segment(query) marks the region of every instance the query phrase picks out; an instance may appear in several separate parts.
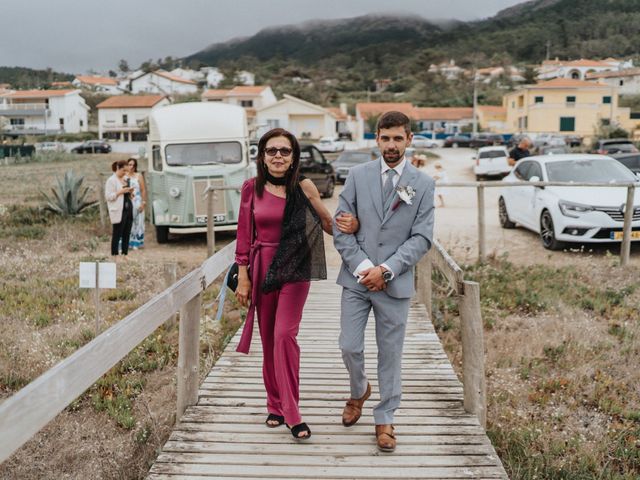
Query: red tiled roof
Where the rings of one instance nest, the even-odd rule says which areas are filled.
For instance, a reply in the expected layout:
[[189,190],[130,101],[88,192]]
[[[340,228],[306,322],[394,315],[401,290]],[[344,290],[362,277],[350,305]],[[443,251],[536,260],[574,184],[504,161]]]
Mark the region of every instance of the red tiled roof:
[[16,91],[6,96],[8,98],[44,98],[64,96],[71,93],[79,92],[79,90],[68,90],[26,90]]
[[270,87],[267,86],[236,86],[230,90],[228,94],[230,96],[253,95],[258,95],[266,89]]
[[118,82],[116,79],[108,77],[92,76],[76,76],[75,79],[84,84],[95,86],[98,85],[106,85],[117,86]]
[[197,85],[197,83],[191,80],[186,79],[172,74],[168,72],[164,71],[156,70],[158,71],[151,72],[157,75],[173,81],[186,84]]
[[376,116],[389,111],[398,111],[414,119],[414,108],[412,104],[404,102],[402,103],[394,103],[390,102],[386,103],[382,102],[378,103],[373,102],[371,103],[356,103],[356,111],[360,113],[361,117],[368,118],[372,116]]
[[107,99],[96,106],[97,109],[106,108],[149,108],[154,106],[166,97],[166,95],[121,95],[117,96],[114,96]]
[[629,69],[616,71],[611,71],[588,73],[586,76],[587,79],[608,78],[623,77],[640,75],[640,68]]
[[344,114],[340,108],[336,107],[327,107],[326,110],[337,119],[340,120],[346,120],[348,116]]
[[506,108],[501,106],[487,105],[480,105],[482,106],[478,106],[478,110],[481,110],[486,112],[497,113],[506,113]]
[[204,92],[202,96],[204,98],[214,98],[225,97],[229,94],[230,90],[228,89],[209,89]]
[[456,120],[472,118],[473,116],[473,107],[430,107],[418,108],[420,107],[414,109],[414,118],[417,120]]
[[589,82],[581,80],[565,78],[555,78],[548,81],[540,82],[534,85],[529,86],[528,88],[538,89],[543,88],[602,88],[602,85],[597,84],[593,82]]

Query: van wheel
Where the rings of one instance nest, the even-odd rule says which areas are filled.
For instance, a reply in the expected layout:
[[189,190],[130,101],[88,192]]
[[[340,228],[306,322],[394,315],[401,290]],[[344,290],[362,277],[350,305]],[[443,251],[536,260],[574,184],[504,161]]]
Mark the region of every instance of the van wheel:
[[562,248],[563,242],[558,241],[555,236],[555,230],[552,217],[548,210],[544,210],[542,213],[540,223],[540,234],[542,243],[544,248],[551,250],[558,250]]
[[335,181],[331,178],[327,181],[327,186],[323,195],[322,194],[323,198],[331,198],[333,195],[335,187]]
[[505,201],[503,197],[499,197],[499,219],[501,227],[507,229],[512,229],[516,227],[516,224],[509,219]]
[[156,234],[156,239],[159,244],[163,244],[168,243],[169,235],[169,227],[167,226],[155,226]]

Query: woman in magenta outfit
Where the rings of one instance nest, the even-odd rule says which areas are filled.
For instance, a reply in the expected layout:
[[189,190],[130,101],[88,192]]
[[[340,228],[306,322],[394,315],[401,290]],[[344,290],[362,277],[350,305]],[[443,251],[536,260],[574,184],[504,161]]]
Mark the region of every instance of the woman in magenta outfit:
[[[249,311],[237,351],[245,353],[249,351],[255,311],[257,315],[263,351],[263,378],[267,395],[267,426],[273,428],[286,423],[295,439],[308,439],[312,432],[302,420],[299,410],[299,374],[300,350],[296,339],[311,280],[327,278],[322,231],[332,234],[332,217],[320,199],[319,193],[313,182],[299,175],[300,148],[297,139],[289,132],[278,128],[268,132],[258,141],[257,176],[245,182],[242,188],[238,225],[236,260],[239,266],[237,297],[242,305],[249,305]],[[358,220],[346,214],[337,219],[337,227],[348,234],[358,230]]]

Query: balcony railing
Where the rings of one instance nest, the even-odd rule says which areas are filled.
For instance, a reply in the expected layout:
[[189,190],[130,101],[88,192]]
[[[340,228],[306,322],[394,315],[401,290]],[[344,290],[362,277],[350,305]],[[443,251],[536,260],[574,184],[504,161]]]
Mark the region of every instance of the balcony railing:
[[0,115],[7,116],[7,115],[30,116],[38,115],[42,116],[45,115],[50,116],[51,114],[47,103],[0,103]]

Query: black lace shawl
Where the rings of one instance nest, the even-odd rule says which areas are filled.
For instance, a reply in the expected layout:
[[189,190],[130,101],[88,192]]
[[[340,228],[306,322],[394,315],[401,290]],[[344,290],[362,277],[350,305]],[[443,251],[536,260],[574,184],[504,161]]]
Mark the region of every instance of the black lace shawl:
[[284,213],[280,242],[273,259],[266,274],[262,289],[265,293],[280,289],[286,283],[290,283],[326,279],[327,275],[322,225],[319,216],[304,193],[299,184],[294,193],[287,196]]

